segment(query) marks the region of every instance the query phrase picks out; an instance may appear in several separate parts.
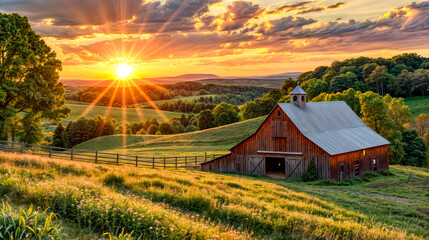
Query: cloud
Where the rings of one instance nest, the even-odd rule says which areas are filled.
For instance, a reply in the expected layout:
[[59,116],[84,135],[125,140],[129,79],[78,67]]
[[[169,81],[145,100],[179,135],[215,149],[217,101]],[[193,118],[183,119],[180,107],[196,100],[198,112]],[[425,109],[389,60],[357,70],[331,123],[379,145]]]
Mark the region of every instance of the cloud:
[[282,32],[289,30],[293,28],[300,28],[307,25],[317,22],[317,20],[313,19],[309,19],[300,17],[296,17],[288,16],[289,17],[284,17],[280,19],[271,20],[267,23],[266,23],[259,25],[257,32],[258,33],[269,35],[277,35],[282,34]]
[[272,11],[268,11],[267,14],[282,14],[292,12],[294,12],[298,14],[304,14],[314,12],[321,12],[323,11],[336,9],[341,7],[347,3],[343,2],[338,2],[334,4],[325,6],[318,6],[308,7],[306,6],[312,3],[315,3],[315,1],[300,1],[302,2],[298,2],[281,6]]
[[239,29],[245,26],[249,21],[249,20],[259,18],[257,17],[265,11],[257,4],[253,4],[252,2],[242,1],[236,1],[227,7],[227,11],[224,13],[216,16],[210,15],[203,16],[200,20],[199,25],[199,29],[212,31],[216,30],[221,31],[230,31]]
[[[220,2],[222,0],[166,0],[163,4],[159,1],[139,0],[66,0],[2,0],[0,7],[1,10],[7,12],[17,12],[28,17],[37,30],[44,36],[62,37],[64,38],[81,36],[81,34],[104,33],[121,33],[125,34],[142,33],[152,33],[157,32],[161,29],[165,32],[190,31],[194,30],[194,19],[208,12],[210,5]],[[47,19],[49,19],[49,24],[45,24]]]

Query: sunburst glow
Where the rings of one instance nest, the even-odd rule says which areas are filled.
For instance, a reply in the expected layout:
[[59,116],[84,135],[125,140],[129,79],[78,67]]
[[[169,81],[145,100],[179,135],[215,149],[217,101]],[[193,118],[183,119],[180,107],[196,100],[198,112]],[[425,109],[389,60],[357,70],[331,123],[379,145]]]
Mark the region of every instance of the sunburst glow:
[[122,64],[117,65],[116,69],[116,73],[120,80],[125,80],[131,75],[132,71],[132,70],[131,66],[126,63],[122,63]]

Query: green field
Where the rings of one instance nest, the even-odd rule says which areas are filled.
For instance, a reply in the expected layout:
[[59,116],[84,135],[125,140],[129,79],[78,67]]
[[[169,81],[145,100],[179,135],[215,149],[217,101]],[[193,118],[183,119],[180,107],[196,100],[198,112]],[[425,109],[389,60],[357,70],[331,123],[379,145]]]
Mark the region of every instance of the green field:
[[[174,135],[154,136],[145,135],[141,136],[141,140],[137,140],[123,146],[123,135],[108,136],[92,139],[76,146],[75,148],[81,149],[105,151],[111,152],[145,156],[164,156],[203,155],[206,151],[209,155],[216,154],[226,154],[228,149],[246,137],[252,134],[266,117],[260,117],[254,119],[210,129],[194,132]],[[128,135],[127,138],[139,138],[136,136]]]
[[413,116],[414,117],[418,116],[419,114],[424,113],[429,114],[429,96],[419,96],[421,97],[416,97],[408,98],[404,99],[405,104],[408,105]]
[[[56,214],[49,232],[45,224],[46,218],[40,217],[37,236],[51,235],[56,239],[101,239],[104,232],[116,235],[123,231],[147,239],[427,239],[429,235],[429,205],[428,182],[407,182],[408,171],[421,178],[429,176],[429,170],[411,167],[391,166],[392,175],[379,174],[348,182],[351,186],[327,185],[323,182],[304,183],[299,180],[278,180],[244,175],[211,173],[194,170],[168,170],[85,163],[0,152],[0,193],[2,200],[12,205],[12,209],[1,213],[3,219],[9,219],[18,214],[18,207],[26,210],[32,205],[41,212],[45,209]],[[17,218],[9,231],[32,234],[26,226],[35,227],[33,214],[29,217],[22,215],[22,219],[31,218],[20,222]],[[51,229],[59,229],[59,236]],[[1,228],[0,233],[6,233],[5,228]],[[132,239],[131,236],[117,239]]]
[[[136,109],[134,108],[128,108],[112,107],[108,116],[113,118],[120,122],[122,121],[122,111],[125,110],[126,112],[126,122],[140,122],[149,119],[155,118],[162,123],[164,120],[162,116],[155,110],[151,109],[139,109],[144,119],[140,119],[140,118]],[[88,105],[73,104],[66,104],[73,110],[69,117],[65,121],[72,121],[78,119],[86,109],[87,109]],[[106,106],[95,106],[87,113],[86,117],[92,118],[98,115],[104,116],[107,108]],[[183,114],[181,113],[164,111],[160,111],[169,119],[175,117],[179,117]]]
[[[176,101],[180,100],[185,101],[191,101],[200,99],[200,97],[206,97],[210,98],[211,97],[213,98],[217,96],[218,95],[212,94],[208,94],[210,95],[202,95],[194,96],[182,97],[165,100],[161,100],[155,101],[152,102],[158,105],[164,102]],[[149,103],[143,103],[139,105],[142,107],[148,107],[153,106]]]

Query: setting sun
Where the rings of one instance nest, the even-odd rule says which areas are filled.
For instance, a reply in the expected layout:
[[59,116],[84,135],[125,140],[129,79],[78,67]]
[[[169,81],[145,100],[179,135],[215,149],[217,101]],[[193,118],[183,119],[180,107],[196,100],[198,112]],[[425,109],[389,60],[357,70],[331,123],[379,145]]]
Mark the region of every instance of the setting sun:
[[130,76],[132,71],[131,67],[126,63],[125,63],[118,65],[116,69],[116,73],[121,80],[123,80]]

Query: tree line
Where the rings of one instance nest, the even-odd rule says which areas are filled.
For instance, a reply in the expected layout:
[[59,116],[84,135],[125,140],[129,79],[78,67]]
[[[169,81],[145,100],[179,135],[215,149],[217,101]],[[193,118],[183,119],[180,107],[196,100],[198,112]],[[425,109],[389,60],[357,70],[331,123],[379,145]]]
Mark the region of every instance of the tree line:
[[[248,100],[253,100],[254,98],[261,97],[269,91],[269,88],[256,86],[236,85],[232,85],[204,84],[196,82],[181,82],[181,83],[158,85],[148,85],[134,86],[126,87],[123,91],[122,87],[117,88],[113,87],[107,90],[101,98],[99,99],[97,104],[106,106],[110,104],[115,107],[119,107],[123,104],[122,100],[123,96],[127,105],[144,103],[150,101],[167,100],[181,97],[185,97],[197,95],[206,95],[210,94],[221,95],[216,101],[217,104],[223,101],[234,103],[243,103]],[[78,90],[79,91],[66,94],[65,98],[68,100],[91,103],[105,91],[107,87],[97,87],[93,86]],[[142,92],[145,94],[140,94]]]

